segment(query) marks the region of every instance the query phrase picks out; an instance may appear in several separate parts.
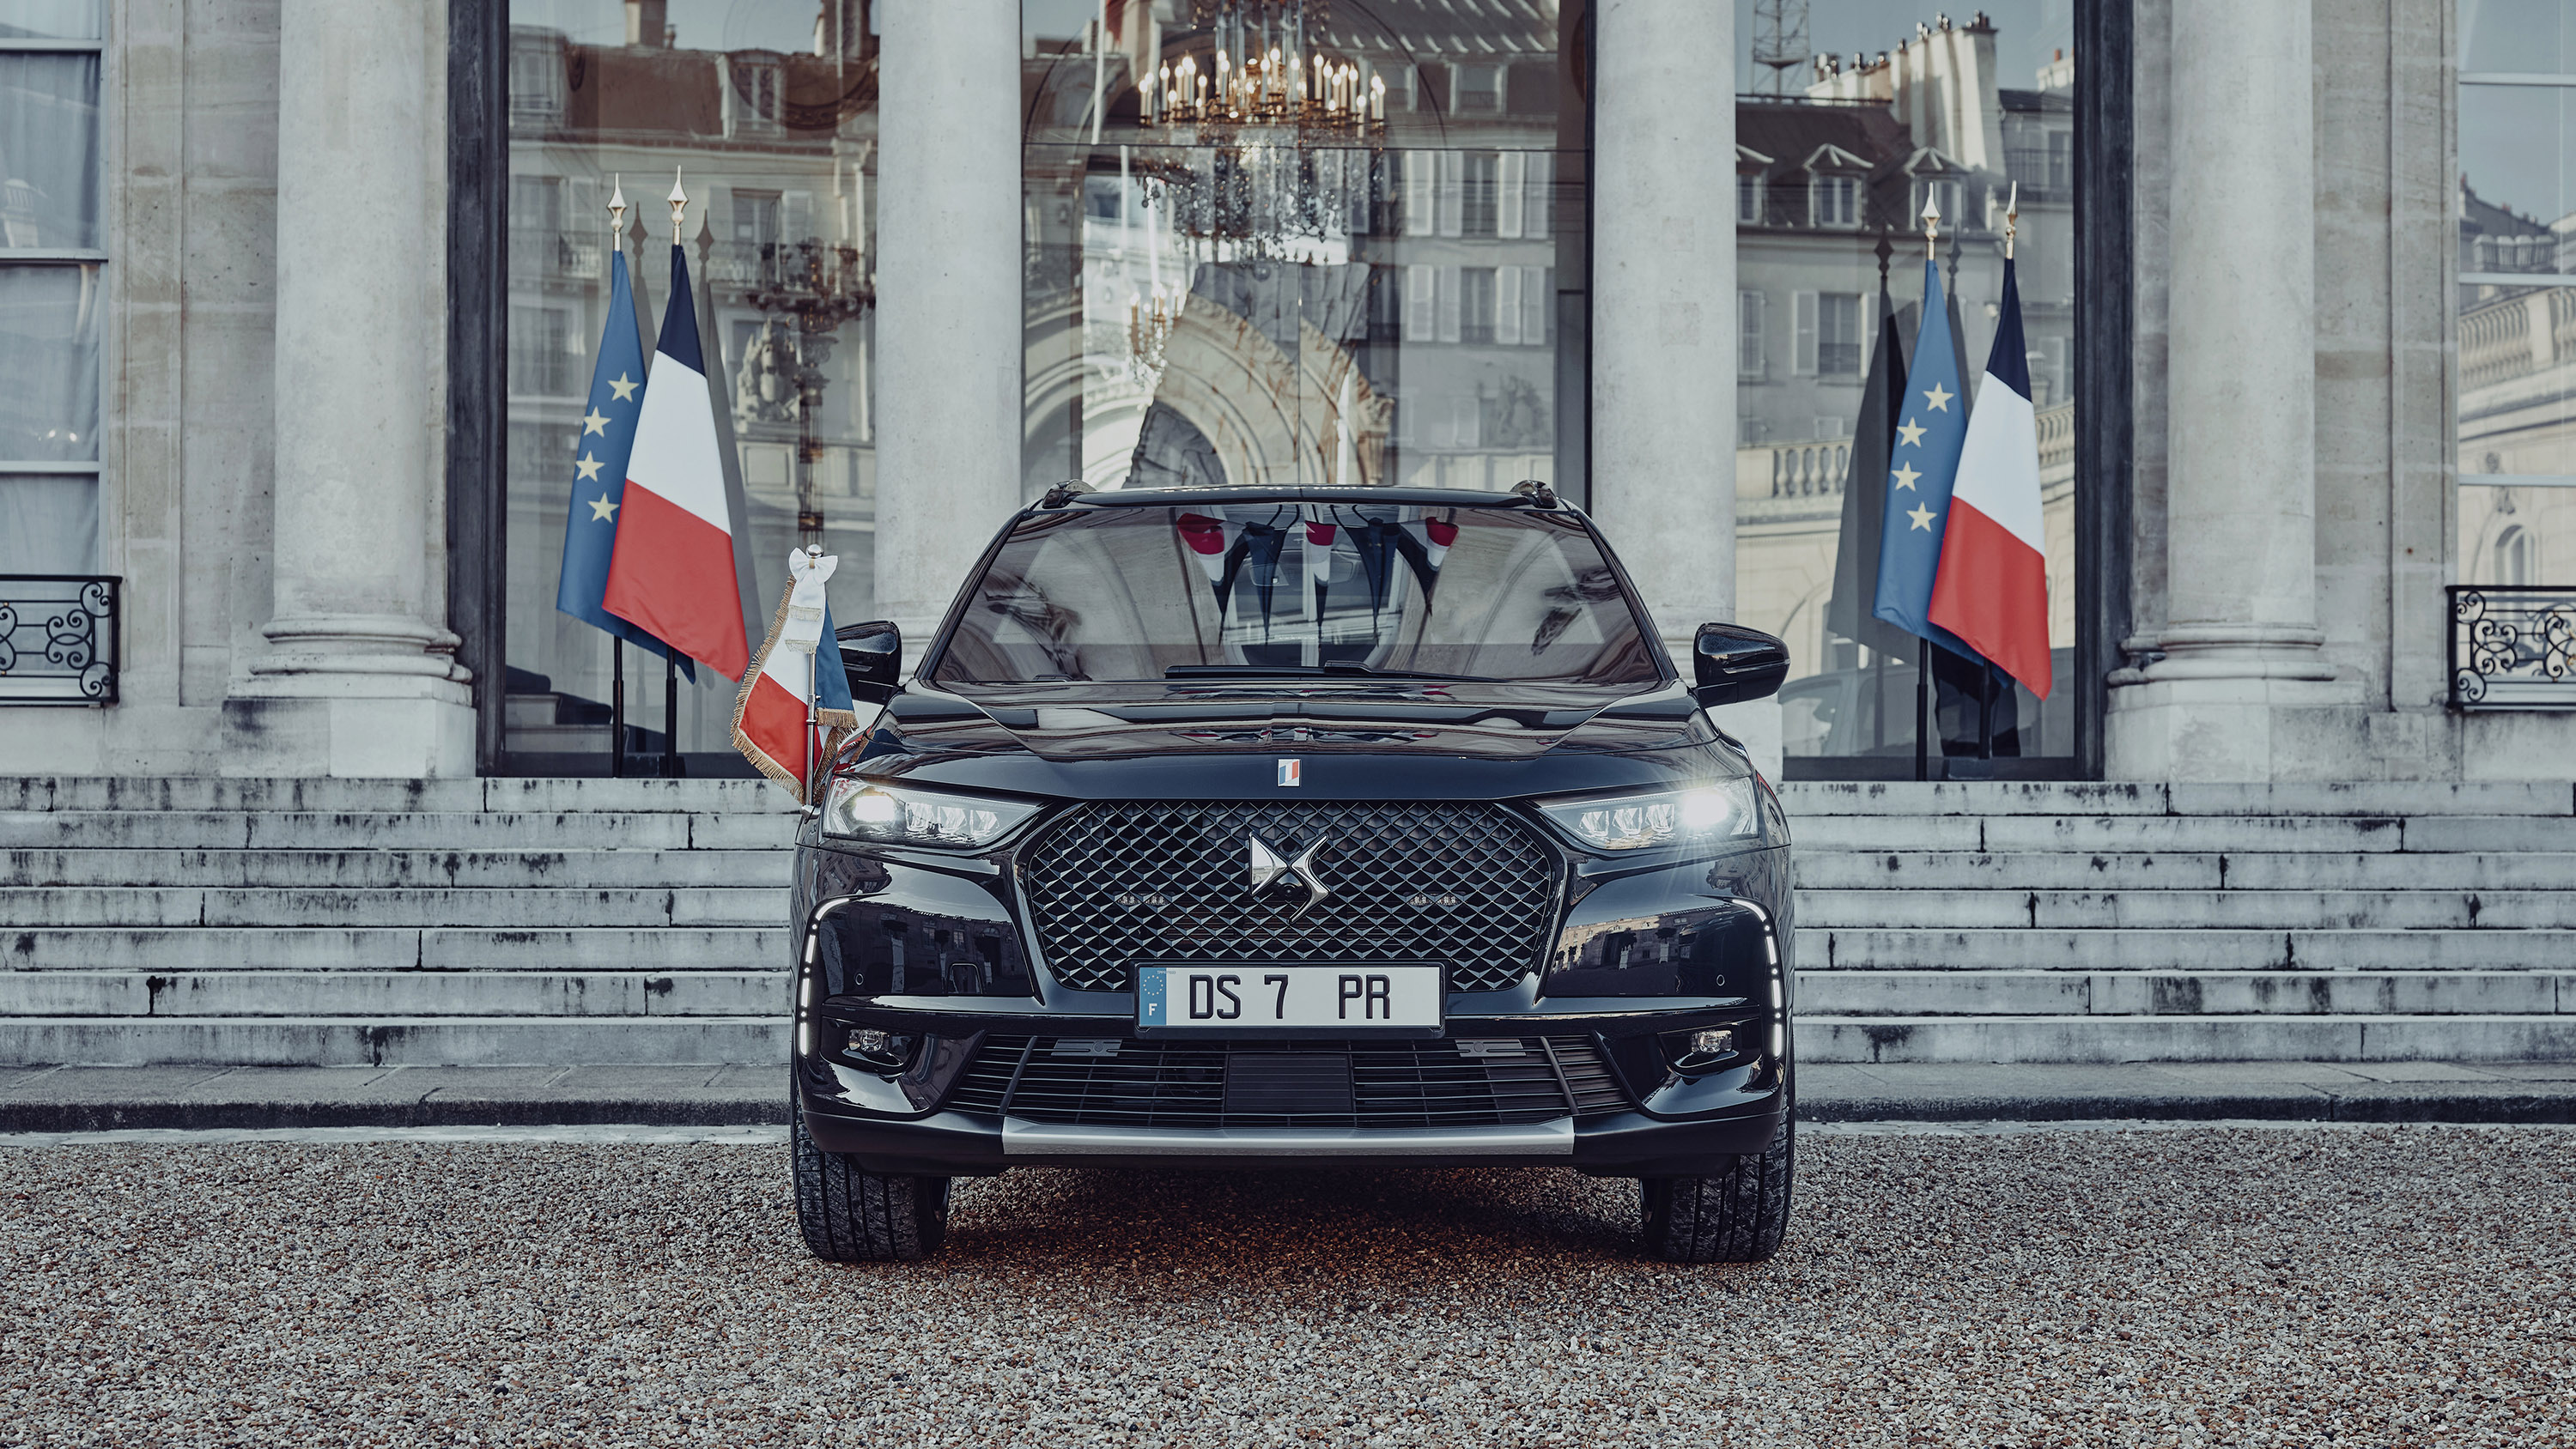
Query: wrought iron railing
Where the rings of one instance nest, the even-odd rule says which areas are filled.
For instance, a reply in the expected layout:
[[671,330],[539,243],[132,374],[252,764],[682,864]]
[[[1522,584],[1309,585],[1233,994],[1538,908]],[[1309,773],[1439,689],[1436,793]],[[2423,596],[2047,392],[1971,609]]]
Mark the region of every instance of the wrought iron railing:
[[0,705],[104,705],[117,703],[121,641],[118,609],[121,579],[114,577],[70,575],[0,575]]
[[2482,585],[2448,587],[2452,623],[2449,648],[2452,706],[2463,709],[2576,709],[2576,587]]

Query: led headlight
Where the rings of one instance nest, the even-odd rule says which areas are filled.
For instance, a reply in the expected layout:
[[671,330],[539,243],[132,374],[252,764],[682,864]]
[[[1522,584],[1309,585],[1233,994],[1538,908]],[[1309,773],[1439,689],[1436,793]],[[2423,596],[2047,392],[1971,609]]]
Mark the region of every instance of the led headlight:
[[1748,845],[1760,843],[1762,828],[1753,781],[1747,777],[1663,792],[1540,803],[1541,812],[1556,826],[1583,844],[1605,851],[1627,851],[1675,845]]
[[822,816],[822,828],[827,835],[885,844],[943,849],[973,849],[987,846],[1005,836],[1038,810],[1035,804],[939,793],[848,778],[833,780]]

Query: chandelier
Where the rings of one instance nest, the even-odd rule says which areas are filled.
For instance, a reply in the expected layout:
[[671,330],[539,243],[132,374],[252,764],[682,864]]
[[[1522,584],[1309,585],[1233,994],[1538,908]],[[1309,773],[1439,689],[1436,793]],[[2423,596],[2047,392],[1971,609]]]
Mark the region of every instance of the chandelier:
[[1147,140],[1173,148],[1145,167],[1148,202],[1167,211],[1175,236],[1199,244],[1211,261],[1257,258],[1315,260],[1326,245],[1352,231],[1354,215],[1368,204],[1385,133],[1385,82],[1365,59],[1335,55],[1308,44],[1308,0],[1213,0],[1198,9],[1208,31],[1208,51],[1184,54],[1140,78],[1140,124]]

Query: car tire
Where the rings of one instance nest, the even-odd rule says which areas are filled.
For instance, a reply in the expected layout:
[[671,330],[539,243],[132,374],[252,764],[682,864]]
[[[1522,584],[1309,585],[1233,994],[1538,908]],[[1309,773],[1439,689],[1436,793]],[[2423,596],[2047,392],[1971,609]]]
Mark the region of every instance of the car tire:
[[852,1157],[823,1150],[806,1131],[800,1102],[791,1102],[791,1149],[799,1226],[806,1245],[817,1258],[840,1262],[915,1261],[936,1254],[945,1239],[950,1197],[949,1177],[887,1175],[865,1171]]
[[1765,1261],[1779,1251],[1790,1214],[1794,1160],[1793,1123],[1782,1120],[1765,1152],[1737,1155],[1716,1175],[1641,1179],[1644,1232],[1647,1250],[1667,1260],[1689,1263]]

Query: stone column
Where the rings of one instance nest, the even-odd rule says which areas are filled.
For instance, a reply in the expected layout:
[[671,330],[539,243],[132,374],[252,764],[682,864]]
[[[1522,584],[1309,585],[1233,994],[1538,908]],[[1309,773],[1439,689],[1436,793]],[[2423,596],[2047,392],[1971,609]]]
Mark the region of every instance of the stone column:
[[996,529],[1021,505],[1022,366],[1020,20],[1017,0],[891,0],[882,7],[877,311],[876,614],[899,623],[910,655],[916,656]]
[[2311,7],[2302,3],[2247,7],[2226,0],[2173,0],[2168,407],[2168,603],[2164,622],[2130,647],[2164,654],[2141,672],[2116,676],[2109,740],[2111,773],[2132,778],[2264,780],[2296,767],[2275,749],[2281,710],[2333,703],[2316,611],[2314,117]]
[[[1598,92],[1593,123],[1592,430],[1591,512],[1638,584],[1669,649],[1688,678],[1690,641],[1698,624],[1734,618],[1736,577],[1735,138],[1731,100],[1732,6],[1701,0],[1601,0],[1596,23]],[[1744,740],[1764,769],[1776,778],[1781,750],[1777,702],[1766,700],[1721,711],[1721,723]]]
[[280,9],[273,612],[262,631],[272,645],[229,690],[224,716],[227,772],[415,777],[474,773],[468,675],[452,661],[457,639],[435,620],[431,573],[444,529],[429,505],[436,430],[432,368],[437,336],[421,293],[434,274],[438,226],[422,210],[435,202],[446,120],[430,104],[435,18],[419,0],[285,0]]

